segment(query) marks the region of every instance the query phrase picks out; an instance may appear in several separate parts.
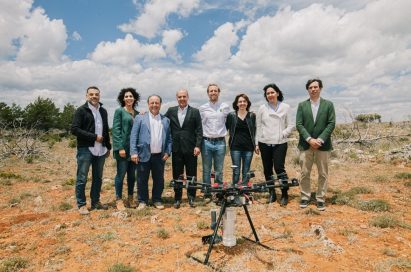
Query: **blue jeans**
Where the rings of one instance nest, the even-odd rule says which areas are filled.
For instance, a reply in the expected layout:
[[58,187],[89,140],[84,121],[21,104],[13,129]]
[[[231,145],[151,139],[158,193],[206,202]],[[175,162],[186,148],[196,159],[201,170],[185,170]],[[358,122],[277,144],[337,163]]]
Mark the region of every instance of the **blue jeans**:
[[77,205],[79,207],[86,205],[86,200],[85,191],[88,174],[90,166],[92,166],[92,183],[90,192],[91,204],[92,206],[100,201],[100,195],[102,183],[102,179],[103,171],[105,160],[105,155],[101,156],[93,156],[88,147],[81,147],[77,149],[77,176],[75,192],[76,193]]
[[121,199],[122,197],[123,183],[124,178],[127,172],[127,180],[128,196],[133,196],[134,186],[136,182],[136,164],[133,162],[126,159],[120,159],[115,161],[117,161],[117,172],[115,178],[115,189],[116,199]]
[[[223,171],[224,161],[226,150],[226,145],[225,140],[213,140],[211,141],[203,139],[201,153],[202,157],[203,177],[203,182],[207,184],[211,184],[211,178],[210,180],[212,165],[215,173],[215,182],[219,183],[223,183]],[[214,161],[214,166],[213,164]]]
[[245,151],[231,150],[230,152],[233,166],[238,166],[233,168],[233,181],[232,179],[233,184],[237,184],[239,181],[240,174],[240,170],[241,168],[242,178],[242,182],[247,182],[246,176],[250,169],[251,162],[253,157],[253,152],[251,151]]
[[145,162],[139,162],[137,165],[137,196],[138,202],[143,202],[147,204],[149,199],[148,184],[149,176],[151,171],[153,183],[152,190],[152,202],[163,202],[161,197],[164,187],[164,171],[165,161],[163,161],[161,152],[158,154],[151,154],[149,161]]

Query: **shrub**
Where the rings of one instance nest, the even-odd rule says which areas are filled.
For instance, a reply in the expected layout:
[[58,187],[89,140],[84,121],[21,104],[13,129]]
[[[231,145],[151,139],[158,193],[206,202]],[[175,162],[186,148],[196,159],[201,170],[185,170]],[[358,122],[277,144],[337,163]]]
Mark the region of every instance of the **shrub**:
[[207,224],[204,220],[200,220],[202,221],[198,221],[197,220],[196,225],[199,230],[204,230],[209,228],[208,222]]
[[411,179],[411,173],[403,172],[395,174],[395,176],[394,177],[398,179]]
[[373,226],[381,228],[393,228],[397,226],[398,226],[399,222],[398,219],[395,218],[390,215],[383,215],[372,218],[369,223]]
[[170,235],[169,234],[166,229],[162,228],[159,228],[157,231],[157,237],[162,239],[166,239],[169,238]]
[[0,272],[15,272],[19,271],[19,270],[27,267],[28,265],[28,261],[24,258],[17,256],[18,257],[13,257],[3,260],[0,267]]
[[357,202],[356,205],[357,208],[364,211],[372,211],[376,212],[389,211],[390,207],[389,202],[388,204],[385,200],[375,199],[376,200],[361,201]]
[[77,146],[77,141],[74,137],[74,139],[70,139],[68,143],[68,146],[71,148],[76,148]]
[[58,210],[63,211],[71,210],[73,207],[70,203],[64,202],[63,202],[59,204],[58,209]]
[[109,272],[133,272],[136,270],[130,266],[122,264],[123,263],[116,263],[107,270]]

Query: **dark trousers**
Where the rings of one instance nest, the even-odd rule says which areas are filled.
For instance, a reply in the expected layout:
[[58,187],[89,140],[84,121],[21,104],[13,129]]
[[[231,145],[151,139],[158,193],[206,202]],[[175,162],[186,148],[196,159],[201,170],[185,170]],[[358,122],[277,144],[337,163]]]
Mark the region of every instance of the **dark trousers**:
[[[172,161],[173,179],[177,179],[184,174],[184,167],[186,176],[193,176],[197,177],[197,157],[193,155],[193,152],[186,153],[182,152],[172,152]],[[174,189],[175,195],[175,200],[181,200],[182,196],[182,189]],[[196,189],[188,189],[187,192],[188,197],[195,198],[196,194]]]
[[137,165],[137,194],[138,202],[143,202],[147,204],[149,199],[148,184],[149,177],[151,171],[153,183],[152,190],[152,202],[163,202],[161,197],[164,187],[164,171],[165,161],[163,161],[161,152],[157,154],[151,154],[149,161],[145,162],[139,162]]
[[102,184],[102,178],[105,160],[106,156],[94,156],[90,151],[88,147],[79,147],[77,150],[77,171],[75,192],[78,206],[79,207],[86,205],[86,197],[85,192],[87,179],[90,166],[92,167],[92,181],[90,193],[91,203],[92,206],[96,204],[100,201],[100,195]]
[[277,175],[282,173],[286,174],[285,165],[285,159],[287,151],[288,145],[287,143],[280,144],[274,145],[268,145],[264,143],[258,142],[264,169],[264,174],[266,181],[271,180],[271,176],[273,175],[273,167],[276,174]]

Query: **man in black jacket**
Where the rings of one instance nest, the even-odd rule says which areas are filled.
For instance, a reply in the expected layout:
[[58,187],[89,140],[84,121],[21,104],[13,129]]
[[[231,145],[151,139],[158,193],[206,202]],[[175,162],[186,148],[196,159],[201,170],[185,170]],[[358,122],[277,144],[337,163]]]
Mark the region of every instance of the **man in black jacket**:
[[90,194],[91,202],[91,209],[107,209],[106,205],[101,204],[100,199],[100,194],[102,183],[102,178],[105,158],[109,156],[111,147],[110,141],[107,115],[107,111],[103,108],[100,102],[100,91],[96,86],[87,87],[86,96],[87,102],[78,108],[75,112],[71,129],[72,133],[77,136],[77,173],[75,193],[80,214],[85,215],[89,213],[86,204],[85,190],[89,168],[92,166],[92,182]]
[[[199,110],[188,105],[189,94],[187,90],[181,89],[175,95],[179,106],[171,107],[169,108],[165,115],[170,119],[170,123],[172,138],[172,159],[173,179],[177,179],[182,175],[184,175],[184,166],[186,176],[192,176],[197,177],[197,158],[200,153],[201,142],[203,133],[202,128],[201,118]],[[174,206],[177,210],[180,207],[182,195],[182,189],[175,189],[175,201]],[[187,193],[190,207],[195,207],[194,201],[196,193],[196,189],[189,189]]]

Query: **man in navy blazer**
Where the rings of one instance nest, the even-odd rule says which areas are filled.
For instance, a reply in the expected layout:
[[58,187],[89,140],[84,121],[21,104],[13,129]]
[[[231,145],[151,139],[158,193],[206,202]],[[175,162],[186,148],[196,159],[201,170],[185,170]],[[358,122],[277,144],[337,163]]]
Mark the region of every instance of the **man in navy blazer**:
[[172,141],[170,131],[170,119],[159,113],[161,106],[162,100],[159,95],[152,95],[147,99],[149,111],[142,115],[139,115],[135,118],[130,137],[130,150],[131,160],[137,164],[137,196],[139,204],[138,209],[140,210],[145,208],[149,201],[148,184],[149,176],[151,170],[153,183],[152,190],[152,201],[154,206],[158,209],[164,209],[161,196],[164,188],[164,171],[165,161],[170,157],[172,149]]

